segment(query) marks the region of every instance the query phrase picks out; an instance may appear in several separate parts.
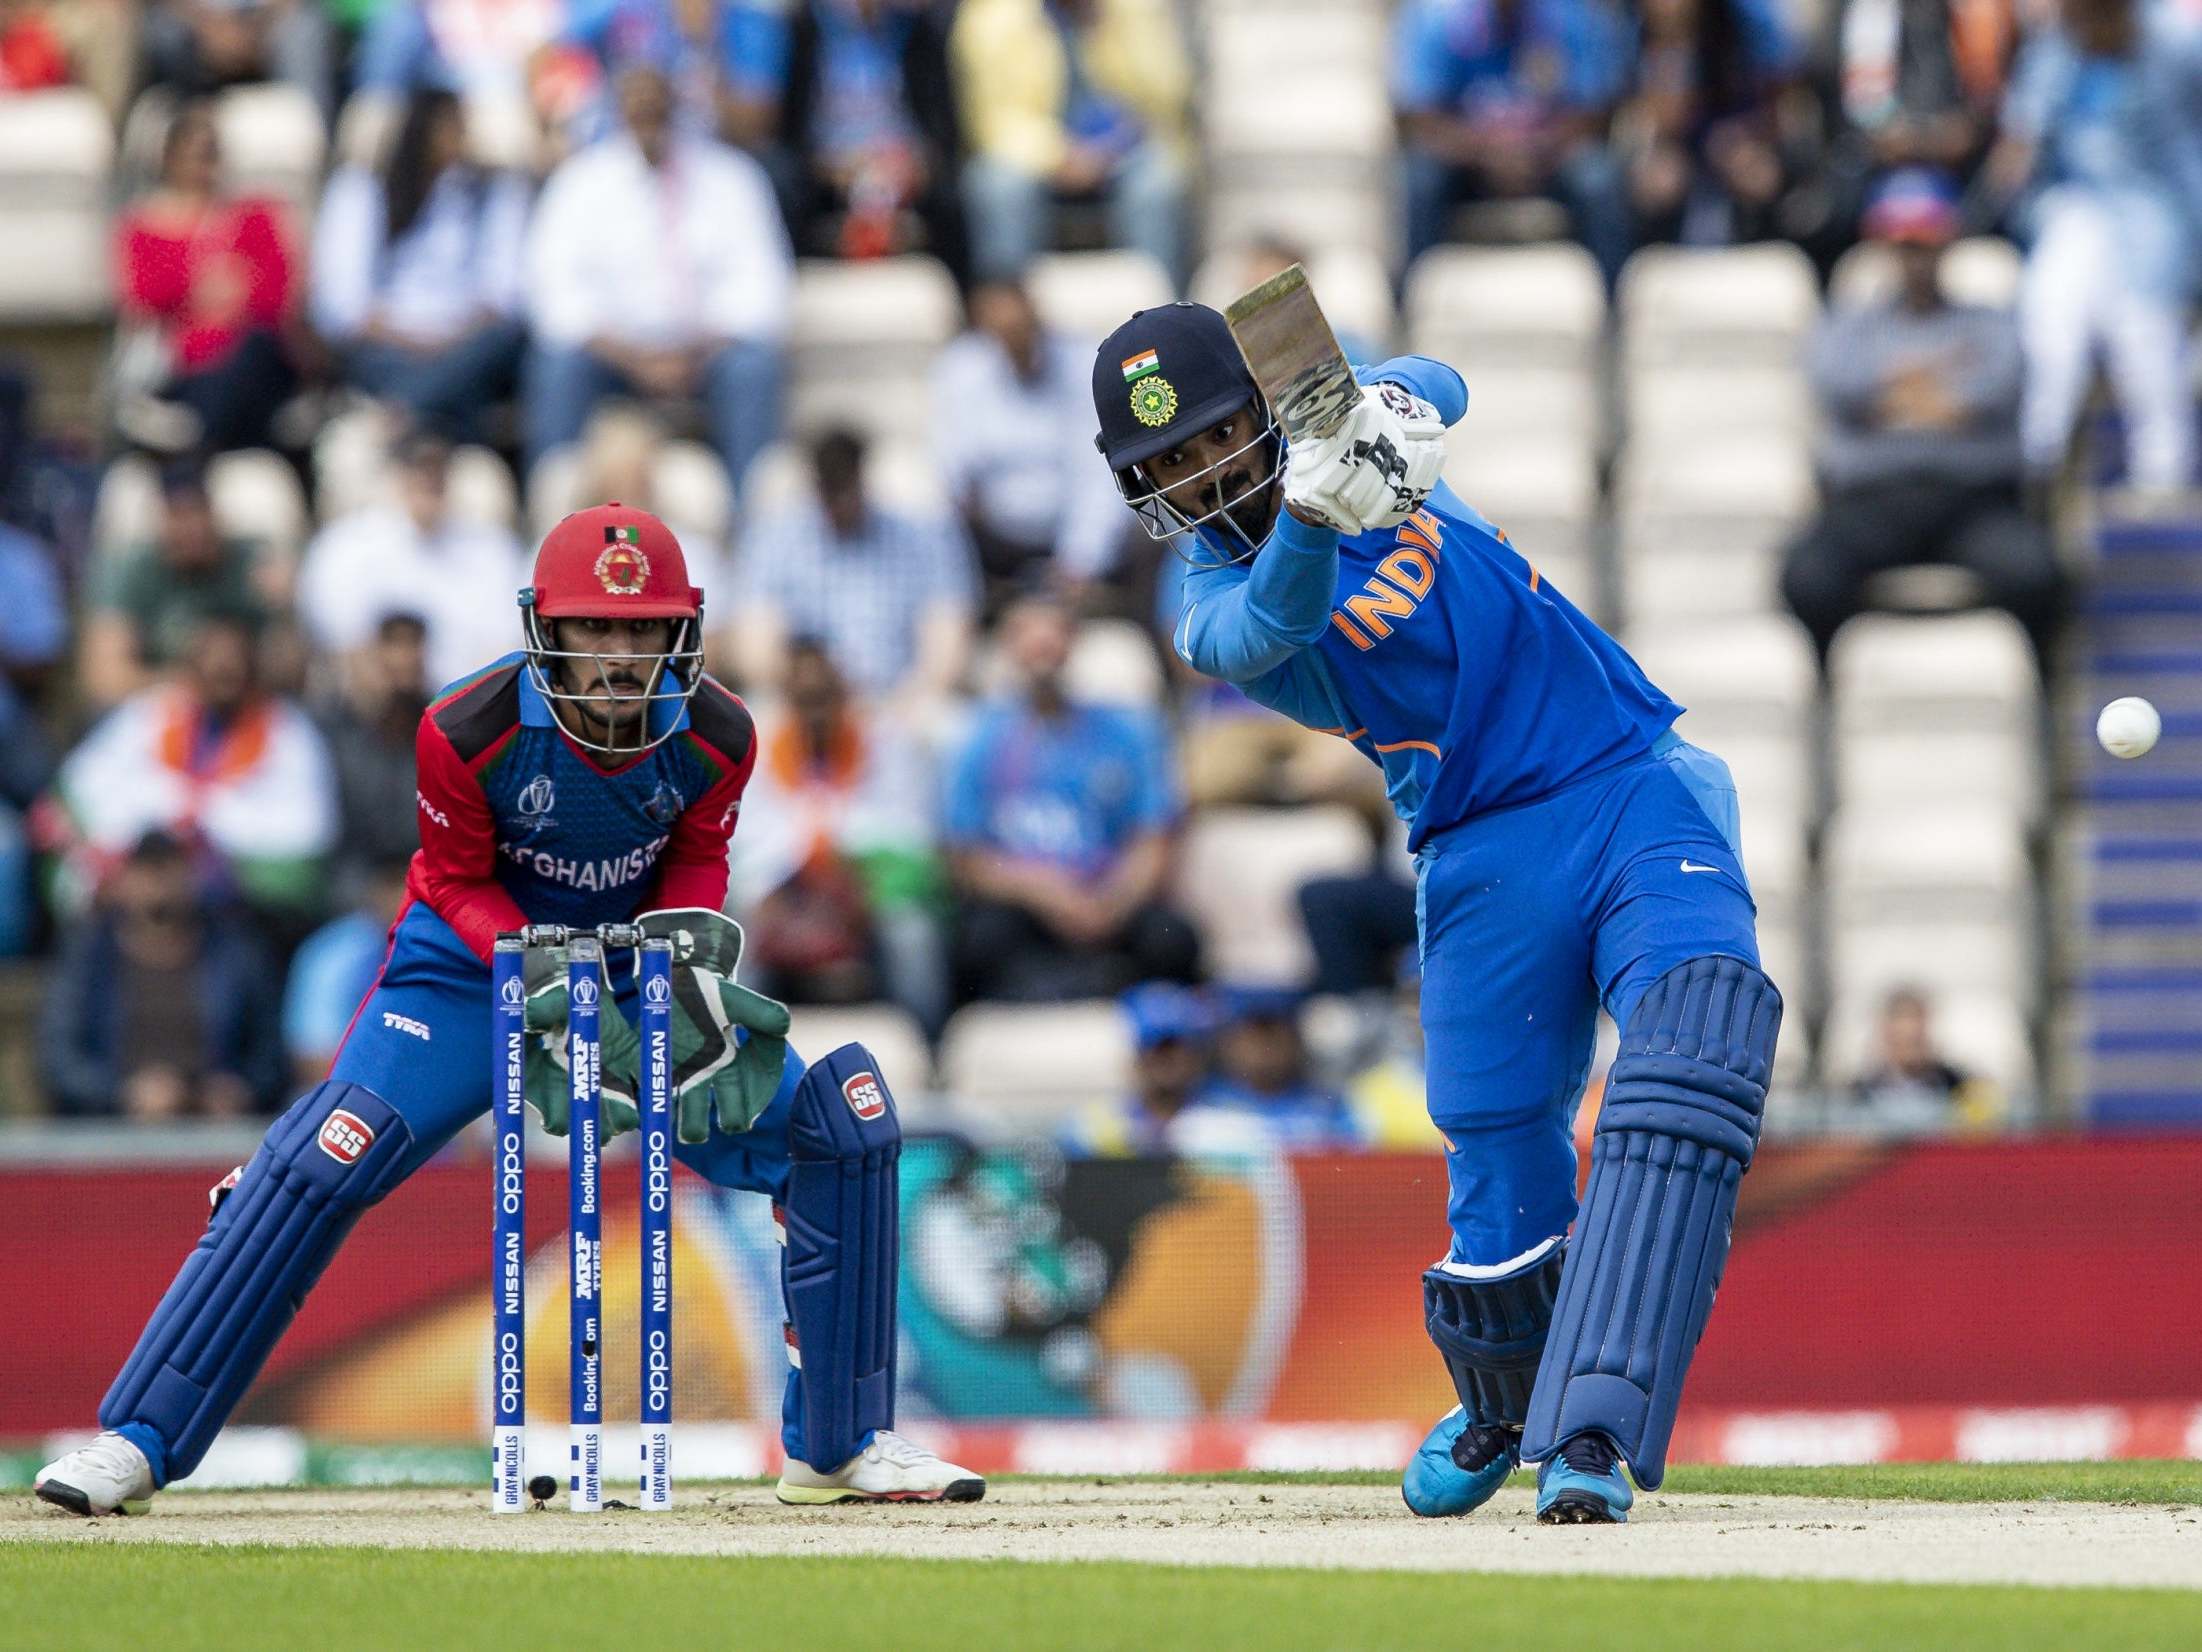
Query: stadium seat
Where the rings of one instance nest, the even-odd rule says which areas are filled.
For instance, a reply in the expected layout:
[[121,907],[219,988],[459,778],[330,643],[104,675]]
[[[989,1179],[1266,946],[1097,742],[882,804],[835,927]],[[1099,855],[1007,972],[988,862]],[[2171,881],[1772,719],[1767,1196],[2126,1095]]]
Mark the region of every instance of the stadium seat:
[[1512,247],[1438,247],[1422,255],[1407,274],[1404,305],[1407,348],[1449,362],[1469,377],[1472,397],[1479,373],[1489,366],[1534,365],[1592,372],[1604,333],[1607,303],[1597,269],[1587,252],[1571,242]]
[[2024,634],[2014,620],[1997,610],[1957,615],[1862,615],[1839,632],[1829,661],[1834,710],[1836,790],[1841,803],[1880,806],[1971,802],[1993,803],[2021,822],[2034,821],[2043,807],[2038,678]]
[[116,143],[101,106],[93,95],[75,89],[0,95],[0,224],[5,226],[10,255],[0,262],[0,326],[95,322],[111,314],[113,299],[109,206]]
[[1210,157],[1221,164],[1242,164],[1251,158],[1290,162],[1307,169],[1376,171],[1386,164],[1395,146],[1395,124],[1381,78],[1361,83],[1335,78],[1320,60],[1304,65],[1297,74],[1218,86],[1209,94],[1203,111],[1204,133]]
[[1210,87],[1220,90],[1258,92],[1285,82],[1304,82],[1317,72],[1337,83],[1384,87],[1388,38],[1352,6],[1298,7],[1283,5],[1253,7],[1212,4],[1201,8],[1202,42]]
[[1204,239],[1220,246],[1276,235],[1307,249],[1312,258],[1334,252],[1385,258],[1396,241],[1395,189],[1384,179],[1383,170],[1356,162],[1341,168],[1313,168],[1299,158],[1254,155],[1218,158],[1209,164]]
[[1622,412],[1628,440],[1663,452],[1687,442],[1738,434],[1777,433],[1808,441],[1815,426],[1815,407],[1803,372],[1795,365],[1768,366],[1707,364],[1695,366],[1666,365],[1627,374]]
[[947,1097],[966,1120],[1008,1132],[1049,1133],[1081,1107],[1121,1095],[1130,1082],[1132,1045],[1124,1013],[1112,1000],[1044,1005],[975,1004],[958,1011],[945,1030],[941,1050],[941,1079]]
[[1528,439],[1511,432],[1489,443],[1469,432],[1449,443],[1444,479],[1466,503],[1504,533],[1511,544],[1586,613],[1597,615],[1604,605],[1604,586],[1597,553],[1598,483],[1594,456],[1586,442],[1558,438]]
[[[723,545],[734,520],[733,492],[715,452],[699,443],[681,440],[662,443],[650,478],[653,509],[682,533]],[[580,446],[571,445],[548,452],[533,468],[527,483],[528,519],[538,539],[565,516],[594,502],[585,493],[584,457]]]
[[328,139],[319,110],[307,93],[285,83],[236,86],[221,94],[216,105],[225,172],[233,189],[242,194],[269,194],[285,202],[296,216],[298,233],[306,233],[317,208]]
[[1622,270],[1618,292],[1623,350],[1630,367],[1719,362],[1790,367],[1820,310],[1816,278],[1808,259],[1794,245],[1769,243],[1727,248],[1652,247],[1635,253]]
[[1168,274],[1150,256],[1130,251],[1052,253],[1036,259],[1026,272],[1027,285],[1044,324],[1075,342],[1081,350],[1090,351],[1136,310],[1169,303],[1175,297]]
[[[310,530],[307,503],[291,466],[267,450],[248,450],[216,456],[207,467],[207,489],[221,532],[260,540],[281,564],[295,564]],[[152,462],[140,456],[124,456],[111,463],[102,477],[94,506],[92,540],[94,561],[104,561],[152,539],[159,530],[160,505],[158,472]]]
[[1297,902],[1298,888],[1314,877],[1362,870],[1371,854],[1368,830],[1354,810],[1333,805],[1284,810],[1214,808],[1196,813],[1186,833],[1179,875],[1179,898],[1202,931],[1209,974],[1220,980],[1296,985],[1306,981],[1314,965]]
[[[2031,1097],[2037,1086],[2036,1065],[2024,1009],[2014,998],[1996,993],[1960,992],[1932,996],[1930,1019],[1936,1049],[1960,1071],[1990,1079],[2011,1099]],[[1862,1075],[1876,1060],[1875,1035],[1883,1000],[1879,997],[1846,996],[1831,1003],[1822,1040],[1823,1076],[1831,1086],[1846,1087]]]
[[1149,708],[1160,706],[1166,683],[1154,643],[1145,629],[1129,620],[1095,619],[1082,623],[1067,666],[1067,682],[1073,697],[1092,702]]
[[952,276],[936,259],[917,255],[859,263],[806,259],[798,264],[790,339],[789,429],[810,434],[830,424],[844,423],[878,434],[925,439],[940,413],[932,404],[930,377],[935,352],[959,329],[962,311]]
[[1676,732],[1722,757],[1736,778],[1743,810],[1747,851],[1752,848],[1758,822],[1803,822],[1812,812],[1811,737],[1817,673],[1807,637],[1786,614],[1767,613],[1706,625],[1685,621],[1632,627],[1625,641],[1654,684],[1687,709]]
[[2032,872],[2018,824],[2008,813],[1991,807],[1947,805],[1938,808],[1842,809],[1830,825],[1823,856],[1828,926],[1831,1000],[1847,996],[1873,1000],[1898,984],[1915,984],[1936,993],[1991,992],[2031,1005],[2038,991]]
[[1460,368],[1469,392],[1468,408],[1451,445],[1514,452],[1528,445],[1554,442],[1580,446],[1593,461],[1603,439],[1605,421],[1597,377],[1584,369],[1552,365],[1498,363]]
[[[2008,310],[2015,305],[2023,269],[2022,257],[2011,243],[1996,235],[1960,239],[1947,250],[1942,268],[1942,285],[1946,297],[1955,302]],[[1866,242],[1853,247],[1837,261],[1828,284],[1831,306],[1863,305],[1893,293],[1897,281],[1894,251],[1880,243]]]
[[[1391,355],[1397,322],[1389,278],[1380,257],[1366,248],[1336,247],[1309,255],[1306,261],[1310,282],[1332,326],[1361,345],[1373,361]],[[1244,247],[1227,247],[1211,255],[1196,273],[1189,293],[1194,300],[1222,310],[1242,291]]]
[[470,445],[455,448],[451,455],[447,487],[449,507],[454,517],[517,532],[520,524],[518,492],[511,470],[500,456],[484,446]]
[[[908,512],[936,515],[949,507],[939,470],[923,445],[895,438],[878,440],[866,451],[867,492],[885,506]],[[752,519],[773,514],[811,495],[813,484],[810,460],[800,444],[779,441],[763,451],[754,463],[750,474],[747,516]]]
[[[1166,685],[1155,645],[1145,630],[1133,622],[1116,619],[1091,619],[1081,622],[1066,669],[1066,683],[1073,699],[1085,702],[1150,710],[1159,709]],[[981,700],[1014,691],[1014,673],[995,638],[982,643],[972,673],[973,688]]]
[[815,1061],[850,1041],[864,1044],[873,1053],[906,1120],[927,1110],[933,1091],[932,1061],[921,1030],[909,1012],[894,1004],[880,1002],[855,1005],[791,1004],[790,1043],[806,1061]]
[[1616,481],[1618,562],[1628,624],[1644,627],[1665,620],[1729,618],[1774,610],[1780,552],[1811,509],[1815,490],[1807,454],[1795,437],[1740,434],[1654,453],[1634,442],[1622,453]]

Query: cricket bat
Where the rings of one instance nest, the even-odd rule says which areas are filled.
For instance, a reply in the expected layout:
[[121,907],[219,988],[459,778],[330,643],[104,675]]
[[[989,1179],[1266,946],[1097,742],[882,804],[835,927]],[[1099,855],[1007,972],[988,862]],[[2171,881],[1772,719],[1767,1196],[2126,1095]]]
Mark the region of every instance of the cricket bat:
[[1255,380],[1290,442],[1332,435],[1359,399],[1362,391],[1299,263],[1289,268],[1241,295],[1225,311],[1227,323]]

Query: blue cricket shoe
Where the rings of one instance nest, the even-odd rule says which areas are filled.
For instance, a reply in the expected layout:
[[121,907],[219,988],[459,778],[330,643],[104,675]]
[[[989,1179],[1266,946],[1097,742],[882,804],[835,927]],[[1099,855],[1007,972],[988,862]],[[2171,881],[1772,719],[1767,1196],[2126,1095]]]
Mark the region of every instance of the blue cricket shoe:
[[1634,1498],[1615,1443],[1603,1432],[1590,1431],[1574,1435],[1560,1444],[1554,1455],[1540,1464],[1536,1516],[1540,1522],[1551,1524],[1625,1523]]
[[1518,1432],[1502,1426],[1469,1424],[1463,1408],[1457,1407],[1434,1425],[1402,1474],[1402,1494],[1412,1513],[1426,1518],[1464,1515],[1485,1504],[1518,1466]]

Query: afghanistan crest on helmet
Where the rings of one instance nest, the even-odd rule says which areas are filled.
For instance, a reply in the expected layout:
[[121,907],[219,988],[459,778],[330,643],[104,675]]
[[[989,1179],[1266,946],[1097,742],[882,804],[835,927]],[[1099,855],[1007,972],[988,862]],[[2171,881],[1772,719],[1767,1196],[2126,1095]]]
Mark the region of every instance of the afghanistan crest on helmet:
[[639,544],[639,532],[634,526],[606,526],[605,532],[606,546],[594,564],[595,575],[608,593],[618,596],[641,595],[649,575],[649,564]]

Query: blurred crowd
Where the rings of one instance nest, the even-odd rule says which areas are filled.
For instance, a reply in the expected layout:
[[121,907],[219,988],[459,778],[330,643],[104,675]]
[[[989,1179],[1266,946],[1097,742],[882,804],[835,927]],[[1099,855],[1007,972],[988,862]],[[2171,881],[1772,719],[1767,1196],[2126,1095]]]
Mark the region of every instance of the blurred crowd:
[[[929,1041],[974,1000],[1124,998],[1136,1088],[1073,1127],[1088,1151],[1227,1139],[1250,1125],[1292,1145],[1428,1144],[1412,1018],[1414,897],[1372,770],[1175,668],[1171,560],[1141,539],[1090,445],[1089,344],[1045,325],[1026,272],[1063,245],[1142,252],[1183,292],[1203,251],[1198,6],[1113,0],[0,0],[0,99],[76,84],[138,137],[150,171],[114,216],[116,335],[97,432],[42,425],[29,372],[0,374],[0,952],[51,957],[37,1068],[53,1111],[152,1118],[270,1111],[328,1060],[377,965],[413,843],[412,729],[437,686],[518,644],[512,600],[530,549],[507,517],[465,506],[459,456],[487,449],[525,495],[548,463],[647,503],[658,445],[683,433],[714,455],[730,505],[723,544],[688,534],[712,621],[710,660],[759,710],[760,756],[735,847],[734,892],[758,985],[801,1002],[899,1004]],[[1640,247],[1790,241],[1825,275],[1861,235],[1897,248],[1894,288],[1832,309],[1808,358],[1821,424],[1822,511],[1788,556],[1784,597],[1823,651],[1891,566],[1956,561],[2049,652],[2068,602],[2043,513],[2102,355],[2126,417],[2132,482],[2167,492],[2191,480],[2195,419],[2185,342],[2202,229],[2202,48],[2187,0],[1403,0],[1388,15],[1402,229],[1392,276],[1441,243],[1557,231],[1582,243],[1610,285]],[[860,421],[795,431],[801,474],[764,489],[757,459],[791,434],[782,411],[798,262],[909,254],[938,258],[961,294],[963,329],[932,366],[932,508],[880,485]],[[1231,980],[1180,895],[1182,835],[1198,811],[1318,804],[1366,821],[1366,859],[1300,888],[1304,979]],[[267,82],[309,99],[335,154],[309,229],[280,201],[231,184],[213,96]],[[225,521],[209,479],[226,454],[276,453],[309,491],[313,531],[296,557]],[[1969,1082],[1933,1052],[1925,1003],[1899,995],[1857,1093],[1954,1116]],[[314,449],[334,418],[376,408],[389,486],[369,498],[315,498]],[[1949,244],[1985,232],[2013,237],[2028,261],[2015,313],[1952,301],[1939,274]],[[101,467],[122,459],[154,478],[141,544],[94,557],[85,528]],[[1363,1007],[1343,1065],[1311,1056],[1299,1029],[1307,993]],[[1086,692],[1099,676],[1155,679],[1152,695]]]

